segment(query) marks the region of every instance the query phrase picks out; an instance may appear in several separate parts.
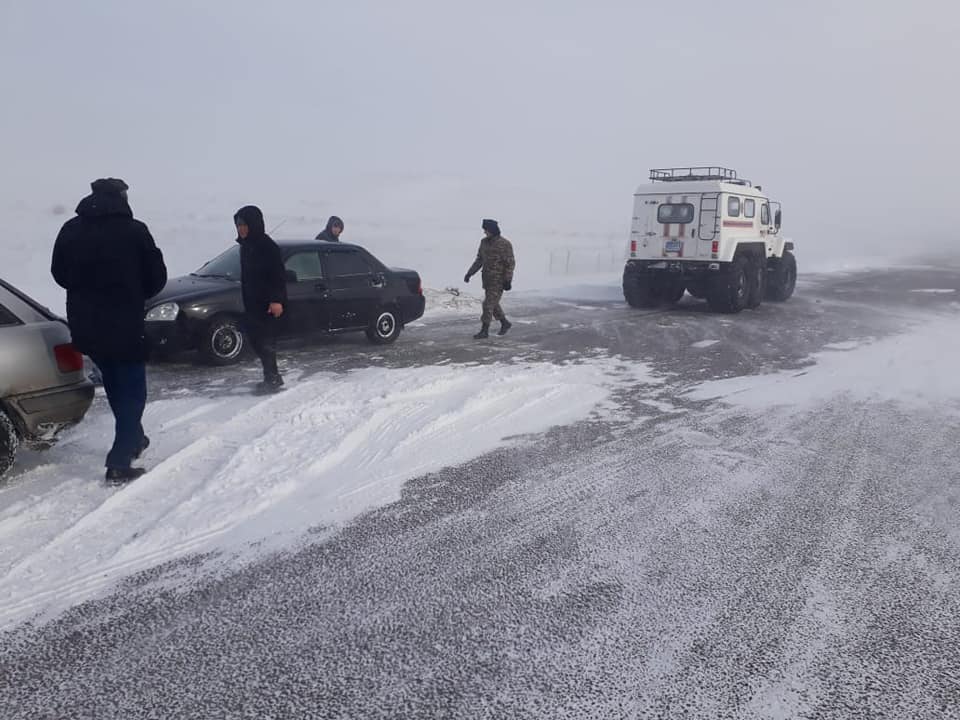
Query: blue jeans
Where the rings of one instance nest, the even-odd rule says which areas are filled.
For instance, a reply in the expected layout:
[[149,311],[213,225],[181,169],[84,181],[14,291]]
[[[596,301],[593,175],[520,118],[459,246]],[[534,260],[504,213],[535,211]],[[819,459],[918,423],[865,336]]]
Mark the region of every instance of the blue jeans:
[[115,438],[113,446],[107,456],[105,464],[107,468],[129,468],[135,457],[141,452],[144,439],[144,432],[141,422],[146,403],[146,372],[145,363],[109,360],[99,360],[93,358],[100,371],[108,401],[115,418]]

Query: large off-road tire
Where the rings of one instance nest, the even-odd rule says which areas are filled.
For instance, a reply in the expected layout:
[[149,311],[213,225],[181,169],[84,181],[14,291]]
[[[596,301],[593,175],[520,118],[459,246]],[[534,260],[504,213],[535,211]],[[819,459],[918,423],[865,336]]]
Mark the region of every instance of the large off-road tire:
[[752,257],[749,264],[748,277],[749,286],[746,307],[750,309],[754,309],[760,306],[764,297],[766,290],[766,281],[767,273],[766,260],[762,257]]
[[19,436],[13,423],[4,411],[0,408],[0,479],[10,470],[13,465],[19,445]]
[[394,308],[381,308],[376,312],[372,318],[369,326],[366,331],[367,338],[374,344],[389,344],[394,342],[399,337],[402,327],[398,313]]
[[716,312],[727,313],[740,313],[746,306],[750,290],[750,274],[749,270],[751,263],[747,256],[741,255],[735,257],[728,272],[711,278],[707,290],[707,298],[710,309]]
[[659,299],[653,279],[648,276],[625,276],[623,282],[623,290],[624,298],[631,307],[638,308],[650,308],[654,307],[658,304]]
[[795,256],[789,251],[785,251],[782,257],[771,261],[771,266],[767,272],[766,299],[779,302],[785,301],[791,297],[795,289],[797,277],[797,268]]
[[218,315],[211,319],[200,333],[198,344],[201,356],[210,364],[218,366],[227,366],[238,362],[244,354],[248,344],[248,338],[238,318],[230,315]]
[[665,280],[659,289],[659,296],[662,302],[671,304],[679,302],[682,298],[686,290],[684,282],[679,278],[671,278]]

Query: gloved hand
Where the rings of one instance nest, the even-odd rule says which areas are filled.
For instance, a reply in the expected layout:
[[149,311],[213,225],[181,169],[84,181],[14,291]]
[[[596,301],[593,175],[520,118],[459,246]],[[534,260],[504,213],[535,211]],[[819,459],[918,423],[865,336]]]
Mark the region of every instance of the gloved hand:
[[512,288],[512,283],[508,281],[504,283],[503,288],[506,291],[510,291]]
[[468,272],[464,277],[464,281],[465,283],[469,283],[471,276]]

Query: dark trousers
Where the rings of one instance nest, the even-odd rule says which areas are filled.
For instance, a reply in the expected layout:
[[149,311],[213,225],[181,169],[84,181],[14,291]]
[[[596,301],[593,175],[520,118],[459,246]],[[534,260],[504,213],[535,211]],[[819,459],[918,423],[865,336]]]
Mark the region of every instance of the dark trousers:
[[247,313],[245,317],[245,326],[253,349],[263,365],[264,378],[267,379],[279,376],[276,352],[276,328],[277,320],[268,314],[254,315]]
[[118,361],[93,358],[99,369],[107,398],[115,419],[115,439],[112,447],[107,456],[105,465],[109,468],[129,468],[135,456],[141,451],[144,438],[142,418],[146,403],[147,390],[145,364],[141,362]]
[[485,296],[482,305],[482,311],[481,322],[488,326],[493,318],[502,322],[505,317],[500,303],[504,290],[499,284],[489,284],[485,289]]

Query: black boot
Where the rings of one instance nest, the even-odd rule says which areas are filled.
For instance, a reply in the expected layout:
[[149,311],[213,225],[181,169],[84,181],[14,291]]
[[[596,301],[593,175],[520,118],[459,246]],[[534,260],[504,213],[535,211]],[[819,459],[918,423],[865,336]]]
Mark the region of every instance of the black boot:
[[134,454],[134,459],[139,459],[144,451],[149,448],[150,444],[150,438],[144,434],[140,445],[135,455]]
[[474,339],[485,339],[489,337],[489,323],[482,323],[481,329],[478,333],[473,336]]
[[511,324],[505,317],[501,321],[501,325],[499,330],[498,335],[502,336],[506,334],[512,326],[512,322]]
[[147,472],[145,468],[137,467],[128,467],[124,468],[109,468],[106,470],[105,479],[108,485],[123,485],[130,482],[135,479],[140,477]]
[[266,393],[279,391],[284,384],[282,377],[278,374],[273,374],[267,375],[263,381],[257,385],[257,392],[266,392]]

